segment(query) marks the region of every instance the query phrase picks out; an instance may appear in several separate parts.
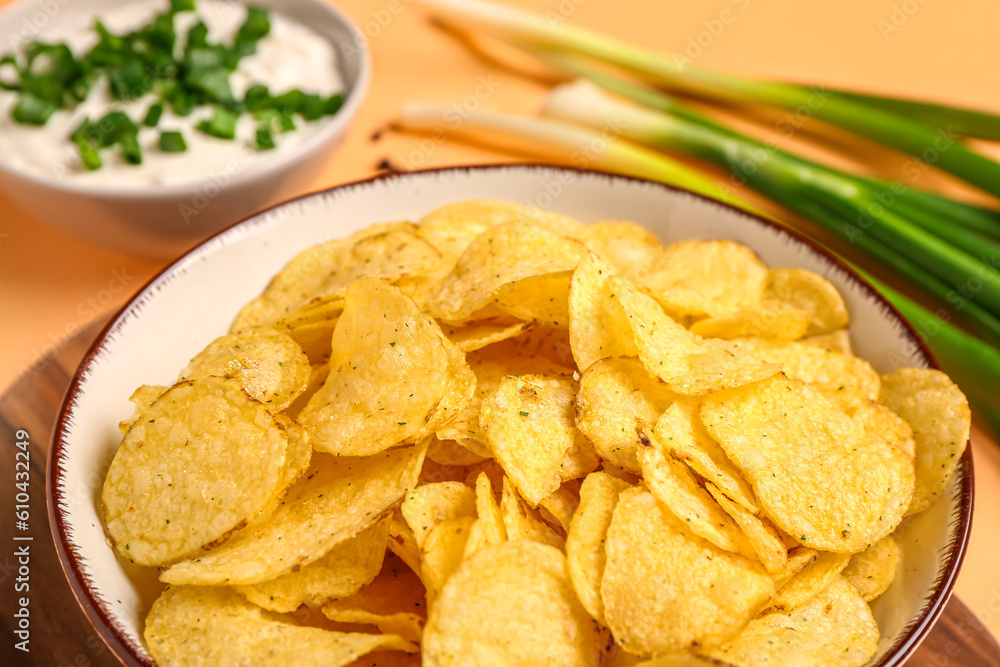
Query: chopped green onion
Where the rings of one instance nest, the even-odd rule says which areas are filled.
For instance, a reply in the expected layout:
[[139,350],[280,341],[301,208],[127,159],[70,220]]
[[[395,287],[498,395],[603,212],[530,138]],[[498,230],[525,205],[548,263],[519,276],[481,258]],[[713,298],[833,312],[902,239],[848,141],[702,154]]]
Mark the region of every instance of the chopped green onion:
[[199,130],[208,135],[223,139],[234,139],[236,125],[238,118],[237,114],[221,107],[215,107],[213,118],[201,122],[198,127]]
[[113,111],[106,114],[101,120],[96,123],[96,134],[99,138],[98,142],[101,147],[107,147],[120,142],[127,136],[135,136],[138,131],[137,127],[126,114],[120,111]]
[[130,60],[122,66],[108,73],[113,100],[129,100],[139,98],[150,90],[152,86],[152,77],[148,77],[142,65],[139,60]]
[[248,5],[246,19],[237,32],[234,40],[236,45],[248,45],[255,47],[255,43],[270,33],[270,25],[269,10],[266,6],[252,5]]
[[244,104],[247,111],[253,112],[271,108],[271,99],[269,91],[266,86],[259,84],[254,84],[248,88],[244,98]]
[[73,139],[81,159],[81,162],[85,170],[90,171],[98,169],[102,166],[102,161],[96,148],[90,141],[83,137]]
[[143,124],[149,127],[155,127],[158,123],[162,115],[164,107],[159,102],[150,106],[144,119]]
[[204,47],[208,45],[208,29],[204,22],[200,21],[188,29],[186,44],[186,49]]
[[195,0],[170,0],[170,11],[174,13],[181,12],[192,12],[196,10],[196,4]]
[[177,131],[164,131],[160,133],[159,142],[159,147],[161,151],[171,153],[185,152],[187,148],[185,140],[182,134]]
[[271,105],[275,110],[291,113],[300,111],[304,107],[306,95],[300,89],[294,89],[277,96],[271,98]]
[[142,164],[142,153],[135,134],[123,135],[118,143],[120,144],[123,158],[127,164],[134,165]]
[[229,82],[229,74],[227,69],[223,67],[214,67],[194,70],[188,73],[184,80],[189,89],[201,94],[209,101],[222,103],[233,101],[233,94]]
[[275,144],[273,134],[270,128],[266,127],[257,128],[256,135],[256,146],[258,150],[269,150],[275,148]]
[[327,98],[324,108],[324,113],[328,115],[333,115],[337,113],[342,106],[344,101],[343,95],[338,93]]
[[302,98],[302,102],[299,111],[305,120],[316,120],[322,117],[325,113],[325,108],[327,100],[318,95],[312,94],[305,94]]
[[12,114],[13,119],[20,123],[40,126],[45,124],[57,108],[55,104],[40,98],[31,93],[23,92],[18,96],[17,103],[13,109]]

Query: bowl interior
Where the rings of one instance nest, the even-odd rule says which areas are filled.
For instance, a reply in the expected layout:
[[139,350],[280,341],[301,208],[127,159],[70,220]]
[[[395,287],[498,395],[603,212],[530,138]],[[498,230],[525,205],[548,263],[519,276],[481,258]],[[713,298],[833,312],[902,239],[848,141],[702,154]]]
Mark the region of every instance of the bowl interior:
[[[171,266],[139,293],[108,326],[84,360],[73,381],[57,423],[49,466],[49,502],[54,534],[68,578],[93,623],[124,662],[143,665],[149,661],[140,637],[143,619],[159,587],[154,578],[123,563],[108,546],[102,526],[99,497],[103,477],[121,439],[116,424],[133,412],[127,396],[140,384],[170,384],[190,358],[227,329],[240,306],[261,292],[271,276],[301,249],[326,239],[343,236],[375,222],[416,218],[445,203],[474,198],[503,199],[557,211],[587,222],[608,219],[636,220],[667,240],[728,238],[750,245],[769,266],[798,266],[822,274],[841,290],[852,316],[851,336],[856,352],[884,373],[900,366],[930,367],[934,361],[907,325],[878,295],[846,268],[805,241],[772,224],[717,203],[655,183],[594,172],[540,166],[516,165],[416,172],[346,185],[292,201],[260,214],[212,238]],[[971,457],[967,455],[940,502],[932,509],[906,521],[901,540],[903,557],[896,582],[873,607],[883,638],[873,664],[899,664],[929,628],[946,603],[966,545],[971,509]]]

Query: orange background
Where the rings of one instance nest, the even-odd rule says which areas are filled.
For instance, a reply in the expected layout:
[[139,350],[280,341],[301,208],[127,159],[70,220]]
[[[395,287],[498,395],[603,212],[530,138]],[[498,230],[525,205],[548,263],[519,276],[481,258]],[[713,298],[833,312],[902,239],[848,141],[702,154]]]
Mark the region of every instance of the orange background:
[[[1000,42],[995,35],[1000,22],[1000,3],[988,0],[843,0],[834,4],[796,0],[702,0],[698,2],[635,0],[509,0],[665,52],[690,56],[696,66],[969,105],[1000,113]],[[513,157],[453,142],[435,142],[429,150],[426,139],[390,131],[374,142],[369,135],[391,123],[403,102],[418,100],[450,106],[473,96],[483,77],[491,77],[493,91],[473,100],[481,109],[533,114],[546,87],[475,56],[451,36],[430,26],[422,9],[406,0],[343,0],[338,3],[365,33],[372,49],[375,72],[369,95],[343,147],[315,179],[301,184],[302,192],[369,176],[383,159],[408,167],[511,161]],[[93,320],[116,309],[164,265],[95,248],[48,229],[39,220],[0,197],[0,392],[11,384],[20,373]],[[978,430],[972,439],[976,457],[977,509],[971,548],[956,591],[993,634],[1000,635],[1000,529],[1000,447]],[[891,173],[899,170],[902,158],[860,141],[855,162],[861,165],[877,162]],[[948,179],[928,173],[923,184],[961,193]]]

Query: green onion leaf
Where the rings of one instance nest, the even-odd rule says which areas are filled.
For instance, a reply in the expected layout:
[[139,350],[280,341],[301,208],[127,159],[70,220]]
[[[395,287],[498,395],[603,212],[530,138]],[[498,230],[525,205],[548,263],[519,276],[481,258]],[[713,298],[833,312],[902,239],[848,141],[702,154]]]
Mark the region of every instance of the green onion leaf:
[[[255,48],[256,42],[267,35],[270,30],[269,8],[257,5],[247,5],[247,15],[245,21],[238,30],[234,41],[235,45],[249,45]],[[252,49],[249,53],[253,53]]]
[[223,139],[235,139],[235,133],[236,123],[239,115],[221,107],[215,107],[213,118],[201,122],[198,127],[199,130],[208,135]]
[[249,111],[254,112],[271,108],[271,97],[267,87],[259,84],[254,84],[247,89],[244,100],[245,108]]
[[332,115],[337,113],[342,106],[344,101],[343,94],[338,93],[329,97],[326,101],[324,109],[324,113],[327,115]]
[[185,152],[187,148],[183,135],[177,131],[165,131],[160,133],[159,142],[159,147],[162,152],[172,153]]
[[196,10],[196,5],[195,0],[170,0],[170,11],[174,13],[181,12],[192,12]]
[[120,111],[112,111],[105,115],[101,120],[97,122],[96,127],[99,147],[107,147],[119,143],[126,137],[130,136],[134,137],[138,131],[137,127],[126,114]]
[[229,71],[223,67],[212,67],[204,69],[197,69],[189,72],[184,80],[184,84],[192,91],[202,94],[207,101],[218,102],[229,102],[235,100],[229,82]]
[[272,107],[277,110],[288,113],[292,113],[300,111],[305,106],[305,95],[300,89],[295,89],[271,98]]
[[119,142],[121,149],[123,158],[127,164],[134,165],[138,165],[142,163],[142,153],[135,134],[122,136]]
[[12,116],[15,121],[19,123],[40,126],[45,124],[57,108],[55,104],[40,98],[31,93],[26,92],[22,92],[19,96],[16,104],[12,112]]
[[139,98],[150,90],[153,84],[152,77],[148,77],[140,61],[134,58],[122,66],[108,73],[108,77],[113,99],[118,100],[129,100]]
[[316,120],[320,118],[324,115],[327,100],[318,95],[312,94],[304,94],[302,100],[302,104],[299,110],[304,119],[309,120]]
[[149,127],[154,127],[158,124],[163,112],[163,104],[157,103],[150,106],[144,119],[143,124]]
[[267,127],[262,127],[257,129],[256,134],[256,145],[258,150],[267,150],[274,149],[276,145],[274,139],[271,129]]
[[208,27],[201,21],[189,28],[187,35],[186,49],[204,47],[208,45]]
[[81,160],[82,165],[86,171],[91,171],[98,169],[102,166],[102,161],[95,146],[84,137],[74,138],[74,143],[78,150]]

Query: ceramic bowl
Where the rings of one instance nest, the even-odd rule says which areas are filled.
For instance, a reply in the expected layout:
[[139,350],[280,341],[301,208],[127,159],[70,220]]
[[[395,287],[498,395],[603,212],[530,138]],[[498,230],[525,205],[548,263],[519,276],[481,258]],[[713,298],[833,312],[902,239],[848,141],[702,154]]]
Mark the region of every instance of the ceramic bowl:
[[[0,190],[20,207],[59,230],[89,242],[123,252],[171,260],[200,241],[259,210],[302,193],[339,146],[366,93],[371,69],[369,53],[362,35],[341,12],[324,0],[270,0],[266,5],[330,40],[336,46],[341,77],[345,85],[345,102],[336,115],[323,121],[323,127],[298,145],[275,153],[273,157],[244,165],[237,157],[209,178],[178,185],[134,188],[76,183],[70,178],[55,180],[27,173],[0,162]],[[88,20],[120,4],[120,0],[20,0],[0,11],[0,34],[11,36],[11,44],[22,43],[15,36],[45,40],[45,33],[62,22]]]
[[[125,566],[108,545],[102,525],[99,497],[103,477],[119,443],[118,422],[133,413],[128,397],[140,384],[170,384],[191,357],[226,330],[242,304],[259,294],[274,274],[301,249],[324,240],[343,236],[378,221],[416,219],[442,204],[475,198],[502,199],[557,211],[587,222],[605,219],[637,220],[666,240],[728,238],[747,244],[770,266],[798,266],[824,275],[842,292],[851,315],[851,336],[855,351],[884,373],[898,366],[935,367],[929,351],[902,317],[862,279],[815,244],[773,223],[687,192],[647,181],[601,173],[543,166],[516,165],[442,169],[393,175],[345,185],[294,200],[258,214],[213,237],[180,259],[145,286],[102,332],[76,372],[56,424],[48,467],[48,503],[54,537],[66,574],[82,607],[104,640],[127,665],[151,665],[141,638],[144,616],[160,587],[153,578]],[[903,556],[895,583],[872,607],[883,636],[872,665],[899,665],[911,654],[941,613],[954,585],[968,540],[972,508],[972,461],[969,449],[940,501],[931,509],[908,520],[900,538]]]

